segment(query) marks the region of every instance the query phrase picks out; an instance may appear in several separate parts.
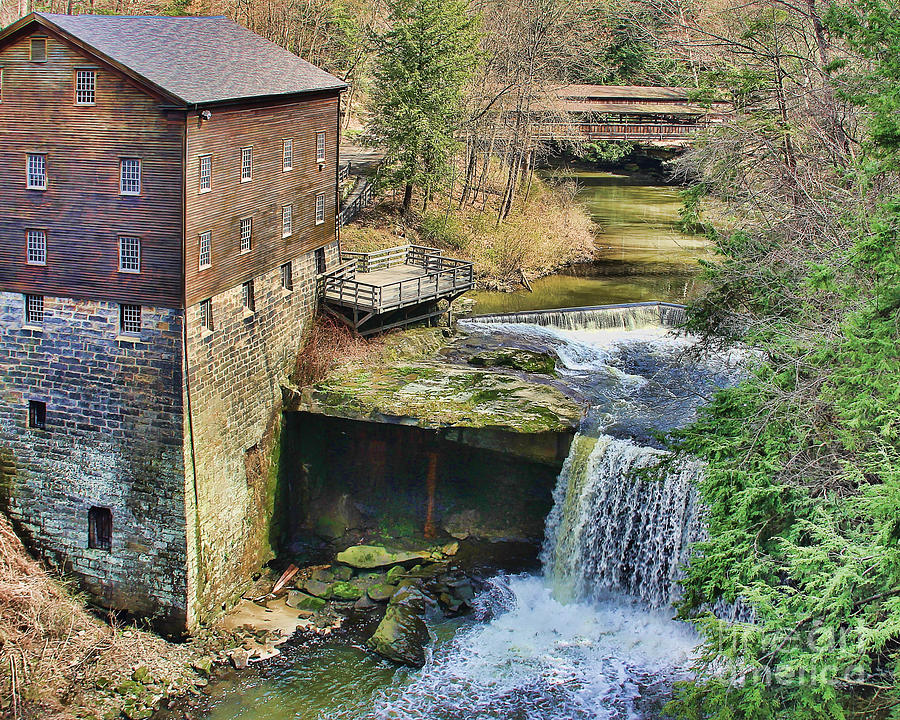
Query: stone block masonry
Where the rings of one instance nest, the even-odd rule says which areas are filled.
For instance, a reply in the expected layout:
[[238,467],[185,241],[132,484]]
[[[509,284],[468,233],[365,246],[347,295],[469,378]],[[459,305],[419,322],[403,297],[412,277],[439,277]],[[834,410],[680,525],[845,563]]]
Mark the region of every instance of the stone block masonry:
[[[0,504],[32,547],[54,565],[75,576],[98,604],[151,618],[162,630],[183,627],[187,617],[182,394],[182,311],[143,306],[141,336],[126,337],[119,335],[119,306],[114,303],[45,297],[43,322],[33,328],[25,325],[24,295],[0,292]],[[112,520],[109,549],[89,547],[89,513],[92,508],[108,509]],[[47,404],[44,429],[29,426],[29,401]]]
[[[122,336],[119,331],[119,304],[45,296],[43,322],[33,328],[25,323],[24,295],[0,292],[0,503],[28,544],[52,564],[76,577],[96,604],[150,618],[163,632],[180,633],[210,619],[235,599],[261,564],[271,557],[270,524],[273,516],[281,408],[281,383],[292,366],[316,309],[316,253],[311,251],[291,260],[293,289],[284,289],[280,266],[253,278],[254,310],[245,307],[244,289],[240,285],[211,298],[213,330],[201,327],[199,305],[183,311],[143,306],[140,336]],[[108,549],[102,546],[103,526],[89,538],[89,516],[98,511],[112,520]],[[44,428],[30,426],[29,401],[46,404]],[[336,242],[323,249],[329,267],[339,261]]]
[[[281,383],[293,367],[302,339],[314,316],[317,304],[315,251],[292,259],[293,291],[283,288],[280,266],[253,279],[254,311],[245,307],[243,286],[238,286],[211,298],[213,330],[201,327],[199,304],[187,308],[186,358],[187,376],[185,400],[191,422],[185,426],[186,466],[197,470],[186,478],[188,537],[189,592],[201,622],[232,603],[247,583],[252,573],[273,556],[270,536],[277,477],[271,458],[278,453],[281,412]],[[323,248],[328,268],[339,262],[337,242]]]

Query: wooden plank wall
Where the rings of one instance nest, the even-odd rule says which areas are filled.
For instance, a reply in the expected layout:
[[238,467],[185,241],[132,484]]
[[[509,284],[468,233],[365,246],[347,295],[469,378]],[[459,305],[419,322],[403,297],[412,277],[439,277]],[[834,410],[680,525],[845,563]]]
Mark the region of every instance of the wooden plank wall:
[[[190,306],[272,269],[292,258],[333,241],[335,237],[336,178],[338,149],[337,127],[339,95],[333,92],[286,104],[239,108],[211,108],[211,118],[201,121],[196,113],[188,117],[186,168],[186,304]],[[212,183],[210,192],[199,193],[199,156],[212,154]],[[253,217],[252,251],[247,254],[240,254],[240,219]],[[211,268],[199,270],[199,234],[211,231]],[[242,147],[253,147],[253,179],[247,183],[240,180],[241,152]],[[290,238],[282,239],[282,205],[293,204],[293,233]],[[282,171],[282,143],[289,138],[293,140],[293,170]],[[326,162],[320,166],[316,161],[316,131],[326,131]],[[325,224],[315,226],[315,197],[325,192]]]
[[[111,69],[84,55],[56,37],[47,38],[48,62],[31,63],[29,36],[21,36],[0,50],[3,84],[0,105],[0,290],[178,308],[182,306],[182,156],[185,127],[185,111],[162,111],[160,102]],[[137,198],[119,195],[119,156],[142,157],[142,192]],[[140,274],[118,273],[118,235],[133,235],[141,238],[142,258]],[[74,69],[88,67],[97,68],[96,105],[83,107],[74,106]],[[27,152],[47,152],[48,190],[26,190],[25,164]],[[47,266],[28,266],[25,261],[25,231],[29,228],[47,231]]]

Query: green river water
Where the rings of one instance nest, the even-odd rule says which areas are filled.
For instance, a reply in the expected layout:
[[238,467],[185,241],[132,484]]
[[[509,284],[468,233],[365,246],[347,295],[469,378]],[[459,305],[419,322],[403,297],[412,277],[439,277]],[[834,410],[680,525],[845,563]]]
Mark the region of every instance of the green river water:
[[[334,720],[422,718],[428,720],[509,720],[650,717],[632,708],[633,698],[646,693],[617,680],[635,662],[653,675],[658,664],[693,647],[693,635],[672,626],[668,617],[636,610],[629,605],[602,607],[558,604],[537,576],[527,574],[509,582],[501,594],[516,599],[509,612],[486,624],[470,617],[433,623],[436,663],[424,673],[397,668],[362,648],[366,628],[357,629],[357,637],[337,637],[310,647],[286,645],[281,656],[252,669],[212,683],[201,715],[209,720]],[[476,314],[655,300],[682,302],[699,290],[697,259],[707,252],[703,239],[678,232],[678,188],[645,183],[618,173],[578,172],[579,194],[598,222],[598,260],[534,282],[534,293],[477,293]],[[619,646],[605,647],[607,636],[644,648],[642,657],[621,659]],[[606,696],[618,698],[623,714],[603,714],[589,708],[605,707]],[[568,698],[559,691],[582,681],[580,693]],[[584,652],[585,637],[593,637],[590,654]],[[541,692],[527,689],[540,678]],[[487,697],[481,706],[475,699]]]
[[680,203],[677,187],[654,184],[626,175],[607,172],[580,172],[573,175],[579,185],[578,197],[587,206],[599,228],[596,240],[598,253],[596,262],[576,265],[558,274],[533,281],[533,293],[523,290],[515,293],[487,292],[474,293],[477,314],[513,312],[551,308],[573,307],[659,300],[679,303],[694,297],[700,289],[698,278],[698,259],[707,254],[707,243],[703,237],[681,233],[677,226]]

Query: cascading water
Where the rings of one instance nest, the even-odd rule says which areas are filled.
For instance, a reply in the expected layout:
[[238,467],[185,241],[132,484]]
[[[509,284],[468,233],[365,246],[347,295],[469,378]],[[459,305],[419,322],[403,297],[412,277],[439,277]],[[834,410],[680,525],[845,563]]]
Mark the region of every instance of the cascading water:
[[605,591],[617,590],[639,598],[654,607],[668,606],[677,598],[682,566],[689,560],[691,544],[701,538],[704,531],[695,486],[702,465],[695,461],[672,463],[655,477],[634,477],[633,473],[659,467],[664,458],[660,451],[603,435],[598,438],[579,435],[560,476],[554,499],[554,507],[547,520],[546,539],[542,555],[544,569],[557,597],[563,600],[590,599]]
[[[591,406],[558,480],[543,549],[544,574],[499,575],[478,599],[478,617],[436,630],[452,637],[437,644],[424,670],[391,672],[361,650],[352,658],[353,671],[337,678],[312,662],[297,670],[290,692],[301,695],[313,680],[334,694],[327,710],[315,708],[284,714],[262,698],[251,715],[257,720],[547,720],[646,720],[657,717],[674,680],[686,677],[698,638],[689,626],[675,621],[670,604],[678,593],[681,570],[704,527],[695,487],[701,468],[699,462],[676,460],[659,446],[654,434],[688,423],[710,390],[737,380],[746,356],[738,352],[708,358],[684,353],[694,347],[691,338],[673,338],[663,326],[658,305],[636,309],[530,314],[525,324],[516,316],[472,319],[464,327],[487,346],[519,347],[556,353],[558,378],[549,379]],[[212,715],[216,719],[247,717],[240,706]],[[378,686],[373,679],[388,671],[389,680]],[[285,692],[280,685],[273,693],[280,699]]]

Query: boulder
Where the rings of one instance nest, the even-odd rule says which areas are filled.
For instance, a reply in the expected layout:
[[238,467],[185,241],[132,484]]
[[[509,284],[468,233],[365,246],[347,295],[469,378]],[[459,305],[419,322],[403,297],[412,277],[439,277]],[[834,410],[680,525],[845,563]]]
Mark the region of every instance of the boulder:
[[311,575],[311,578],[320,582],[326,583],[330,583],[334,582],[336,578],[334,572],[324,569],[315,569]]
[[426,551],[415,551],[393,550],[379,546],[358,545],[349,548],[337,554],[337,560],[342,563],[358,569],[368,569],[393,566],[411,561],[426,559],[430,557],[430,553]]
[[212,668],[213,662],[212,658],[207,656],[196,659],[191,664],[192,669],[202,677],[207,678],[210,676]]
[[327,599],[332,596],[332,585],[310,578],[304,583],[303,588],[308,594],[321,598]]
[[335,580],[342,581],[349,581],[353,575],[353,569],[346,565],[332,565],[332,571]]
[[405,569],[401,566],[395,566],[390,569],[386,574],[386,582],[390,584],[396,584],[405,574]]
[[331,586],[332,597],[339,600],[357,600],[361,598],[364,592],[361,589],[346,581],[338,581]]
[[477,367],[506,367],[524,372],[551,375],[555,375],[556,357],[548,353],[541,353],[523,349],[509,349],[487,350],[472,356],[468,358],[468,363]]
[[369,586],[366,593],[370,599],[377,602],[384,602],[389,600],[397,590],[395,586],[385,583]]
[[238,670],[246,669],[248,666],[250,654],[245,648],[236,648],[228,653],[231,662],[234,668]]
[[354,603],[354,610],[369,610],[375,607],[377,607],[377,603],[372,600],[368,595],[364,594],[361,598]]
[[320,597],[313,596],[304,592],[295,590],[290,590],[285,603],[290,607],[298,610],[311,611],[318,611],[326,606],[326,600]]
[[421,613],[413,605],[405,603],[389,604],[384,617],[367,643],[368,647],[380,655],[397,663],[417,668],[425,665],[425,648],[431,639]]

